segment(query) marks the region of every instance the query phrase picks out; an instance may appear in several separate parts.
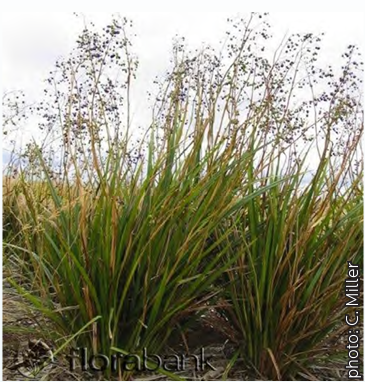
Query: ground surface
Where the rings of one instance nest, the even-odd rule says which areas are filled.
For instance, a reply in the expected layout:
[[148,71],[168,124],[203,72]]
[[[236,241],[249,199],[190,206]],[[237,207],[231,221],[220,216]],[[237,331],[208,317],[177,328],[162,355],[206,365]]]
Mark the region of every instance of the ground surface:
[[[25,376],[34,365],[25,364],[25,360],[33,349],[30,344],[36,344],[42,353],[46,352],[46,347],[52,345],[47,337],[47,321],[42,317],[36,316],[5,279],[3,286],[3,380],[31,380]],[[263,380],[254,371],[245,369],[242,360],[237,360],[231,370],[229,366],[234,351],[229,336],[211,326],[211,322],[215,322],[221,329],[224,325],[214,311],[208,312],[211,316],[199,322],[182,337],[178,336],[172,339],[167,354],[200,354],[203,347],[205,356],[216,370],[207,369],[203,371],[197,371],[193,361],[187,362],[185,370],[177,373],[188,380]],[[57,356],[53,364],[49,365],[37,375],[36,380],[100,380],[101,376],[95,374],[83,373],[79,370],[71,372],[69,368],[69,363],[63,356]],[[339,368],[334,365],[334,367],[314,367],[310,380],[346,380],[346,375],[343,369]],[[167,380],[165,376],[151,374],[145,375],[135,375],[133,380]],[[206,324],[209,318],[210,324]]]

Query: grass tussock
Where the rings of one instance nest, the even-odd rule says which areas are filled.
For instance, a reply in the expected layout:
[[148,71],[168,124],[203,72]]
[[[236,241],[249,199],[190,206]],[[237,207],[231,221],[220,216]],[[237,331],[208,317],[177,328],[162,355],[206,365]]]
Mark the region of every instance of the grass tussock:
[[[297,45],[290,39],[276,52],[273,63],[259,55],[255,36],[262,33],[253,28],[257,16],[252,15],[223,57],[208,49],[196,55],[190,55],[182,45],[174,45],[174,66],[159,86],[150,126],[140,137],[132,132],[130,91],[138,64],[127,36],[128,21],[113,21],[100,36],[86,29],[80,37],[72,60],[56,63],[63,70],[50,81],[63,90],[66,83],[70,93],[56,93],[59,110],[54,116],[44,102],[40,107],[52,124],[43,142],[29,145],[14,180],[8,175],[3,178],[4,263],[14,276],[8,279],[25,298],[54,325],[53,341],[60,350],[75,344],[109,356],[117,351],[138,354],[146,347],[149,353],[163,352],[171,336],[210,304],[227,321],[233,333],[234,359],[240,358],[261,377],[278,380],[311,375],[311,366],[339,355],[338,348],[329,345],[345,330],[346,299],[343,290],[348,261],[360,264],[362,260],[363,217],[361,147],[363,121],[358,115],[359,104],[355,94],[349,92],[346,74],[332,80],[336,93],[317,95],[308,58],[318,42],[313,35],[300,36]],[[119,65],[126,78],[121,90],[108,79],[108,64]],[[306,85],[312,101],[294,102],[293,96]],[[309,178],[308,162],[313,155],[318,156],[318,164]],[[57,151],[47,140],[59,131]],[[131,378],[131,372],[119,369],[119,380]],[[339,135],[336,131],[352,123],[352,129]],[[307,74],[304,80],[297,79],[302,70]],[[108,47],[102,44],[104,38],[110,39]],[[325,73],[324,69],[316,69],[319,77]]]

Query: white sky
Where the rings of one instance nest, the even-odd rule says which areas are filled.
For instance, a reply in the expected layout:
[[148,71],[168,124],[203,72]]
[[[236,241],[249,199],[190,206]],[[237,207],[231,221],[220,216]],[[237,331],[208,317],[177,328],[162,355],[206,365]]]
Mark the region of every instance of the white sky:
[[[82,21],[70,12],[1,12],[1,90],[24,90],[30,99],[37,99],[44,86],[42,82],[53,68],[55,61],[70,52],[77,36],[83,27]],[[154,76],[162,73],[168,68],[173,36],[177,33],[181,36],[185,36],[189,47],[200,47],[203,43],[218,44],[225,35],[227,17],[247,16],[249,12],[239,12],[244,0],[231,2],[227,0],[227,4],[233,4],[232,11],[208,12],[196,11],[196,7],[185,6],[185,9],[195,10],[189,12],[178,9],[168,12],[140,12],[124,11],[114,12],[132,19],[134,23],[134,31],[138,35],[134,40],[134,51],[140,58],[140,68],[138,75],[140,87],[137,91],[141,99],[135,99],[134,116],[143,113],[145,93],[151,87]],[[364,12],[270,12],[269,21],[276,39],[273,46],[279,43],[285,33],[310,32],[317,33],[326,32],[323,42],[322,56],[330,63],[337,64],[341,54],[349,44],[357,44],[364,53],[365,41]],[[101,27],[111,21],[112,12],[82,12],[88,21],[92,21]],[[213,3],[208,9],[214,9]]]
[[[30,13],[6,12],[1,15],[1,72],[3,89],[20,88],[29,91],[39,88],[39,83],[53,67],[55,60],[62,56],[66,56],[73,46],[76,37],[83,26],[80,19],[76,18],[71,12],[44,13],[34,12]],[[121,16],[125,15],[133,20],[135,25],[134,30],[138,35],[135,40],[135,51],[140,56],[141,68],[147,71],[139,74],[146,75],[164,70],[167,66],[173,36],[177,33],[186,37],[190,46],[199,47],[203,42],[212,43],[218,43],[224,35],[227,17],[231,17],[239,14],[245,16],[248,12],[183,12],[177,10],[173,12],[118,12]],[[323,46],[325,54],[335,61],[348,44],[357,44],[364,50],[365,41],[364,12],[272,12],[270,19],[274,33],[279,41],[286,32],[292,33],[303,32],[326,33]],[[87,19],[101,26],[109,22],[112,14],[108,12],[99,13],[83,12]]]

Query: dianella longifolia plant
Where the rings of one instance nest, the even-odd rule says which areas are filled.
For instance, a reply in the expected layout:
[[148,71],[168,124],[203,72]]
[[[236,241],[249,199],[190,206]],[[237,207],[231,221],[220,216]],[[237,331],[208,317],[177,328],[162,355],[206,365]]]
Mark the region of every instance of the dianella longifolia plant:
[[[27,108],[17,93],[4,95],[4,133],[9,145],[14,144],[9,163],[4,172],[4,265],[11,275],[9,279],[31,304],[54,324],[54,341],[60,347],[67,339],[109,356],[116,349],[136,354],[146,347],[151,353],[163,350],[172,332],[188,317],[217,302],[217,310],[227,321],[234,332],[233,341],[240,359],[267,379],[295,378],[313,364],[339,355],[336,346],[327,346],[343,332],[344,284],[347,261],[362,263],[362,154],[360,142],[363,128],[362,92],[362,61],[356,46],[349,45],[338,67],[321,63],[321,36],[310,34],[288,36],[274,48],[267,14],[254,13],[243,19],[228,20],[228,30],[218,50],[207,45],[198,51],[189,51],[183,37],[174,40],[169,71],[155,81],[147,97],[149,108],[135,116],[139,63],[130,39],[132,23],[124,18],[116,18],[100,32],[93,24],[86,25],[69,56],[57,62],[47,81],[42,99]],[[25,147],[18,147],[15,135],[26,118],[37,124],[39,130]],[[120,371],[120,379],[128,377]]]

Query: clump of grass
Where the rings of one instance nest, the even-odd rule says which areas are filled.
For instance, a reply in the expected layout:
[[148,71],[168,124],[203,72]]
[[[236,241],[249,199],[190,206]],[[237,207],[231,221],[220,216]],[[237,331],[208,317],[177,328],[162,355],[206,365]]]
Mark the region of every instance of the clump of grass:
[[[208,262],[204,261],[234,229],[228,227],[218,240],[208,246],[207,242],[224,220],[242,208],[255,196],[265,191],[265,186],[238,198],[233,196],[238,190],[242,193],[248,186],[243,185],[243,170],[252,159],[252,154],[238,151],[230,144],[217,154],[225,139],[200,159],[199,153],[203,140],[204,128],[197,131],[192,147],[181,156],[178,151],[181,126],[176,126],[167,136],[168,145],[155,152],[151,138],[147,168],[141,163],[128,181],[125,173],[120,173],[122,157],[108,163],[107,171],[103,175],[100,188],[86,192],[79,177],[75,180],[76,194],[73,200],[66,200],[50,179],[46,180],[54,207],[37,212],[32,223],[38,225],[38,229],[22,248],[10,247],[25,252],[31,260],[33,283],[39,292],[30,296],[31,302],[56,324],[63,335],[75,332],[98,316],[90,331],[79,336],[78,343],[110,356],[113,346],[136,353],[147,347],[152,352],[159,352],[177,323],[186,315],[201,307],[208,297],[216,292],[212,287],[215,281],[234,261],[235,255],[217,270],[220,258],[225,255],[226,250],[215,251],[215,257]],[[25,186],[23,192],[29,210],[37,202]],[[29,270],[29,263],[23,263],[25,267]]]
[[[355,191],[356,183],[361,182],[362,174],[358,174],[358,179],[349,189],[343,190],[343,198],[338,197],[337,178],[331,180],[327,178],[328,170],[324,160],[314,177],[306,187],[301,189],[300,172],[295,171],[283,182],[250,201],[248,208],[236,221],[235,234],[224,243],[231,248],[227,257],[240,253],[233,270],[227,272],[225,288],[226,305],[221,311],[238,333],[240,354],[262,375],[272,379],[295,379],[298,372],[310,376],[310,368],[323,357],[327,362],[342,351],[338,347],[330,346],[346,328],[344,317],[348,311],[343,287],[347,274],[347,261],[362,264],[363,208],[362,197]],[[340,175],[342,168],[335,174]],[[268,179],[267,186],[273,181]]]
[[[40,311],[53,322],[58,333],[57,344],[62,348],[72,340],[78,346],[109,356],[117,349],[129,353],[139,353],[146,347],[151,354],[163,350],[171,334],[186,318],[205,307],[207,301],[218,299],[217,309],[225,316],[235,332],[237,353],[263,376],[276,379],[295,378],[318,357],[329,356],[323,352],[323,344],[342,330],[343,304],[342,288],[348,260],[359,262],[362,258],[362,168],[354,166],[363,125],[357,122],[342,135],[336,135],[336,131],[356,120],[359,105],[354,94],[343,91],[352,77],[345,73],[332,83],[336,96],[325,93],[316,96],[313,72],[326,79],[332,72],[312,67],[319,40],[313,35],[291,37],[277,52],[271,65],[264,55],[258,38],[266,40],[269,34],[254,27],[256,15],[252,15],[239,36],[232,36],[225,57],[209,49],[192,55],[178,42],[174,47],[174,66],[159,87],[151,124],[141,137],[132,133],[130,93],[138,62],[133,54],[126,30],[129,22],[115,20],[104,29],[104,36],[84,29],[71,59],[56,63],[62,70],[49,80],[58,89],[67,88],[71,93],[56,91],[57,114],[43,102],[39,108],[46,121],[40,126],[45,135],[43,143],[29,145],[17,180],[4,195],[6,259],[20,272],[12,283]],[[318,151],[319,163],[313,177],[305,184],[308,159],[313,153],[315,143]],[[123,85],[110,81],[108,65],[122,67]],[[293,103],[293,94],[304,87],[310,90],[311,99]],[[329,108],[322,118],[316,108],[321,101]],[[121,381],[131,377],[121,367],[118,376]],[[304,71],[308,75],[298,82],[298,75]],[[287,57],[277,54],[285,46]]]

